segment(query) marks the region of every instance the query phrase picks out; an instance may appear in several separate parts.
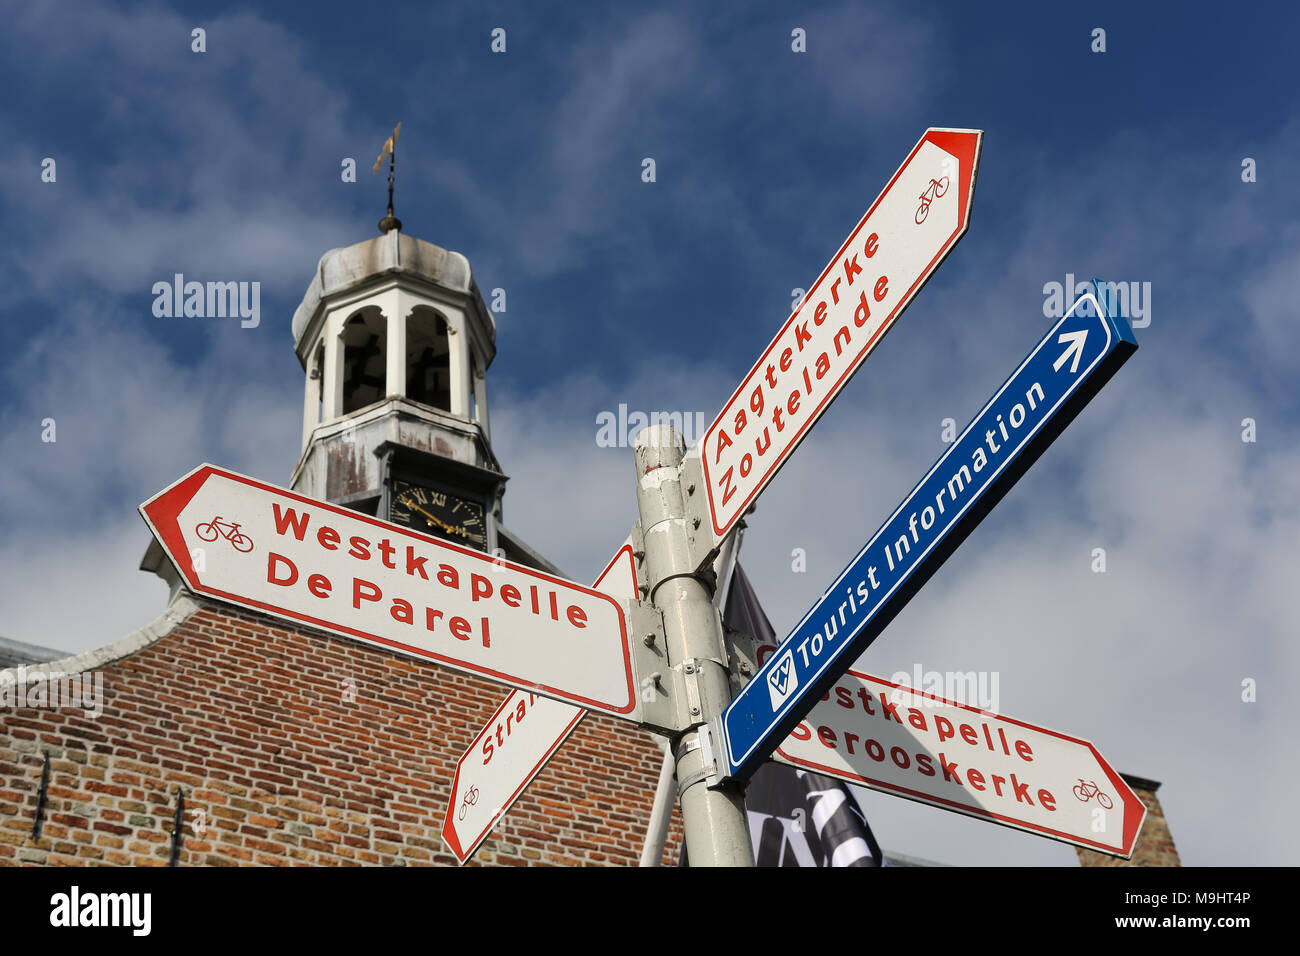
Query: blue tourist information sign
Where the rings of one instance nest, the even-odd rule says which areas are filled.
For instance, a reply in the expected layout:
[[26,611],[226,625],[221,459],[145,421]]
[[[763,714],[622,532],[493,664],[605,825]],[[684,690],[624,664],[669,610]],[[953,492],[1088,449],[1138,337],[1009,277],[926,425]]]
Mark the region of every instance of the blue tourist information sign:
[[1126,318],[1115,314],[1104,286],[1094,280],[1094,291],[1083,295],[1037,345],[778,648],[722,714],[719,739],[724,776],[746,780],[875,638],[1138,347]]

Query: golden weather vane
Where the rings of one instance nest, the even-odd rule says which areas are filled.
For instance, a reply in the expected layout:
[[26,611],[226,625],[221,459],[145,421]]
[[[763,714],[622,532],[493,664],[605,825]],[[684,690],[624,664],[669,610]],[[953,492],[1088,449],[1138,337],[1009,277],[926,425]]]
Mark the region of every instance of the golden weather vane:
[[396,146],[401,127],[400,121],[390,136],[385,142],[371,172],[377,175],[386,156],[389,158],[388,193],[387,215],[379,222],[378,227],[381,233],[386,233],[394,229],[401,230],[401,221],[394,216],[393,195],[395,172],[395,160]]

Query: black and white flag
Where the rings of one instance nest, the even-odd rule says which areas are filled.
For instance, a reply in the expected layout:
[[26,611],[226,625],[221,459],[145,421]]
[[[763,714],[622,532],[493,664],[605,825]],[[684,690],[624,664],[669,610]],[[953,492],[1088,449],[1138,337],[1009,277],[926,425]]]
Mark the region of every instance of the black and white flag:
[[746,793],[746,803],[756,865],[762,867],[869,867],[882,865],[882,855],[865,818],[848,788],[839,781],[784,765],[768,762],[756,772]]

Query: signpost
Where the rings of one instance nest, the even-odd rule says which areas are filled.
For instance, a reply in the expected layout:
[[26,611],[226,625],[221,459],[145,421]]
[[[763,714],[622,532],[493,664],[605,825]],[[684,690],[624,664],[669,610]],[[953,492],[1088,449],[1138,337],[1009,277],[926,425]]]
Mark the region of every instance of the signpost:
[[982,131],[929,128],[844,243],[703,436],[700,447],[712,535],[721,541],[767,484],[967,230],[982,139]]
[[922,137],[689,455],[672,429],[652,427],[638,434],[635,445],[640,522],[645,538],[648,598],[663,615],[668,663],[687,695],[691,719],[674,746],[685,835],[691,859],[715,865],[752,865],[742,788],[726,777],[718,783],[708,727],[721,716],[731,697],[726,648],[705,572],[728,534],[968,227],[982,134],[974,130],[931,129]]
[[1066,842],[1127,858],[1131,857],[1147,809],[1090,742],[931,695],[850,669],[817,701],[773,755],[773,760],[856,784]]
[[723,776],[746,780],[920,588],[1138,346],[1125,319],[1103,309],[1104,293],[1096,282],[1096,293],[1087,293],[1052,327],[978,414],[731,703],[712,733],[723,753]]
[[[466,863],[503,816],[587,714],[586,709],[521,690],[513,690],[459,760],[442,829],[443,840],[461,864]],[[637,580],[631,544],[623,545],[592,587],[621,603],[637,598]]]
[[141,514],[190,589],[197,593],[423,659],[634,721],[639,719],[625,614],[618,600],[598,591],[205,464],[140,506]]
[[[924,134],[690,453],[670,427],[651,427],[635,439],[639,529],[590,588],[205,464],[140,506],[144,519],[191,591],[511,685],[514,690],[458,762],[442,834],[463,864],[590,709],[671,733],[686,842],[695,863],[753,864],[741,785],[768,756],[846,780],[1110,853],[1130,856],[1146,809],[1089,742],[900,687],[847,669],[1138,346],[1125,319],[1109,309],[1100,283],[1056,323],[733,700],[731,666],[747,675],[750,663],[726,649],[707,567],[744,514],[968,229],[983,132],[932,127]],[[628,613],[639,623],[636,655],[629,639]],[[634,655],[653,662],[634,674]],[[658,688],[643,705],[636,690]]]

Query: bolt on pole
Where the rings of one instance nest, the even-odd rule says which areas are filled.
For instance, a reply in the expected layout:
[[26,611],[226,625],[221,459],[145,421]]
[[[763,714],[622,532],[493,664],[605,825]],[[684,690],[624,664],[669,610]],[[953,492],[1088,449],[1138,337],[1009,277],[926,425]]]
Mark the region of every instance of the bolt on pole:
[[720,614],[712,602],[712,593],[691,562],[684,490],[680,470],[685,449],[680,434],[669,426],[652,426],[639,432],[634,441],[638,504],[645,547],[644,566],[649,589],[647,598],[663,615],[669,665],[680,672],[696,692],[690,696],[690,727],[673,742],[687,853],[692,866],[754,866],[754,862],[742,788],[734,780],[711,788],[706,778],[699,728],[722,713],[731,699]]

